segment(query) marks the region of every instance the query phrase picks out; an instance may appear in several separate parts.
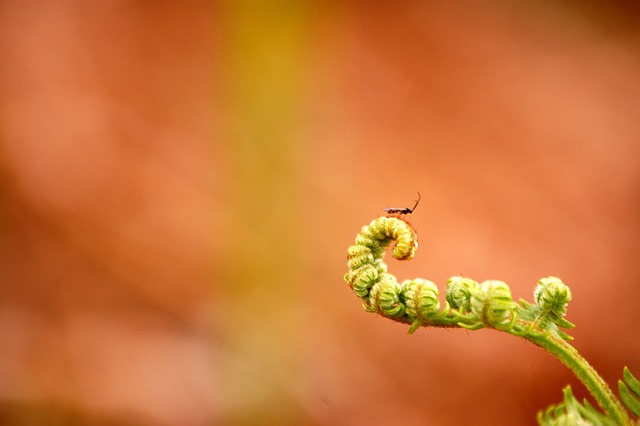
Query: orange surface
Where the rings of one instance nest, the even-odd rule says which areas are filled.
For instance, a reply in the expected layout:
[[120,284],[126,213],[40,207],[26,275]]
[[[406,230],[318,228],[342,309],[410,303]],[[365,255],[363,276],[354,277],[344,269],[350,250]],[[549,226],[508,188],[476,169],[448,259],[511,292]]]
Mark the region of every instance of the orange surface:
[[566,318],[575,323],[575,345],[612,384],[621,376],[624,364],[640,375],[637,313],[640,243],[640,12],[624,2],[589,2],[579,6],[501,1],[451,5],[350,2],[289,7],[274,3],[66,1],[51,3],[33,0],[0,3],[0,424],[208,425],[213,424],[374,425],[534,424],[536,411],[561,400],[561,387],[571,382],[579,398],[586,395],[564,367],[528,343],[491,331],[421,330],[408,337],[406,327],[366,314],[341,277],[346,271],[346,251],[361,227],[390,207],[411,207],[419,190],[423,198],[410,220],[419,233],[420,249],[412,262],[388,262],[400,280],[420,276],[442,286],[450,275],[507,281],[515,297],[530,300],[536,280],[547,275],[559,275],[575,295]]

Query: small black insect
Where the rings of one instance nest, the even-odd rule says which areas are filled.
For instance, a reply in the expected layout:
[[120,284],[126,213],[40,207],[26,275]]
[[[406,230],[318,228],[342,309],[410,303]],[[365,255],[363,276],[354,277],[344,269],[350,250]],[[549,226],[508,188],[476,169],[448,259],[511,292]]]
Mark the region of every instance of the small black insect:
[[410,214],[414,211],[418,204],[421,198],[421,195],[418,191],[418,198],[415,202],[413,208],[384,208],[383,210],[387,212],[390,215],[397,214],[401,215]]

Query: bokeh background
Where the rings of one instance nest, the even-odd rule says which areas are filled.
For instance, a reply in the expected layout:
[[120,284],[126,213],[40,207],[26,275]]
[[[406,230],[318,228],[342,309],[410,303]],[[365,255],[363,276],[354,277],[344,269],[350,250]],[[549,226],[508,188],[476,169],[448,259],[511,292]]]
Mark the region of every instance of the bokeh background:
[[587,394],[562,365],[529,343],[492,331],[421,330],[407,337],[407,327],[365,313],[343,280],[347,250],[360,228],[391,206],[411,206],[419,190],[423,200],[410,219],[420,236],[420,249],[413,262],[389,262],[399,279],[422,276],[443,286],[450,275],[508,281],[515,297],[529,299],[537,279],[556,274],[572,287],[574,298],[568,313],[576,346],[614,386],[625,364],[640,374],[640,337],[637,331],[640,267],[640,9],[635,1],[594,1],[575,3],[544,1],[421,2],[161,1],[1,0],[0,11],[0,423],[8,425],[454,425],[535,424],[535,411],[561,400],[561,388],[570,382],[580,397]]

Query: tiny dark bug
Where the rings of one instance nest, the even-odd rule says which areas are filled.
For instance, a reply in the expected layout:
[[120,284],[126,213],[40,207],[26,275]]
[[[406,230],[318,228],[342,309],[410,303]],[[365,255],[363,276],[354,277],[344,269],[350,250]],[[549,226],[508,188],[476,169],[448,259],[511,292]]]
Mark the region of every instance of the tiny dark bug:
[[415,202],[413,208],[407,208],[409,207],[401,208],[384,208],[383,210],[387,212],[390,215],[397,214],[401,215],[410,214],[415,210],[421,198],[421,195],[418,191],[418,198]]

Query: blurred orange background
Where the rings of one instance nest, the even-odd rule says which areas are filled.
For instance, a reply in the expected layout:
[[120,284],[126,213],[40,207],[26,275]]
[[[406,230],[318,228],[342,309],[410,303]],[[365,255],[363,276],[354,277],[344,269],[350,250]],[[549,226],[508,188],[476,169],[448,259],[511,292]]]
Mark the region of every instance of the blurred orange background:
[[570,383],[579,397],[588,396],[566,368],[531,344],[493,331],[421,330],[407,337],[407,327],[365,313],[343,280],[347,249],[360,229],[388,207],[411,207],[419,190],[423,199],[410,220],[420,235],[420,249],[413,262],[388,262],[399,280],[420,276],[443,286],[450,275],[507,281],[515,297],[530,300],[538,278],[559,275],[575,295],[566,318],[576,324],[574,345],[614,387],[625,364],[640,375],[640,338],[636,327],[640,274],[640,10],[634,2],[589,1],[574,5],[555,2],[308,2],[266,1],[206,2],[42,1],[0,1],[0,185],[0,423],[8,425],[373,425],[535,424],[535,412],[561,400],[561,387]]

